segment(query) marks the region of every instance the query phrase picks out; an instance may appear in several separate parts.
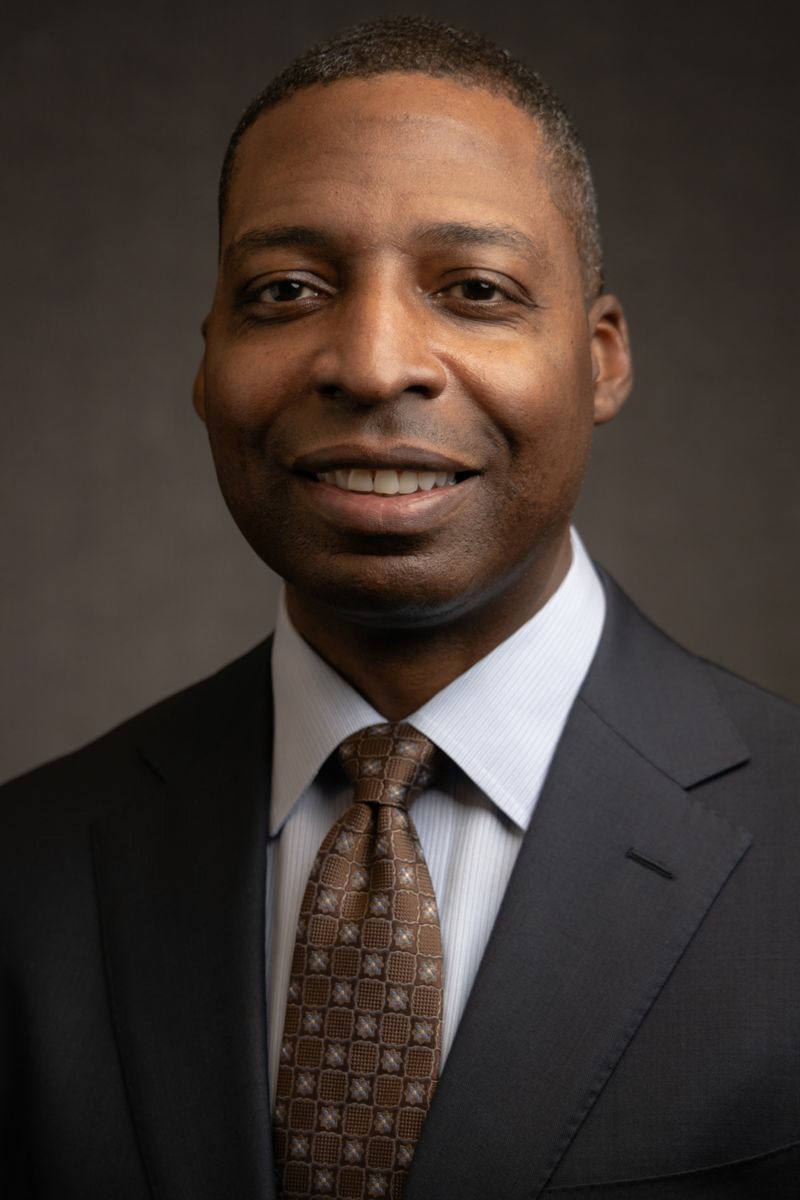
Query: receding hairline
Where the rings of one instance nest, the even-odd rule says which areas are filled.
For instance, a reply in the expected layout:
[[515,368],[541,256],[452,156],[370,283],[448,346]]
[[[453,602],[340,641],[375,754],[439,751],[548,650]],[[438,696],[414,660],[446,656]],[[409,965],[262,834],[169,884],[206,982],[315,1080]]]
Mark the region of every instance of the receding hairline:
[[334,88],[340,85],[371,85],[387,80],[419,77],[424,80],[432,80],[447,85],[454,85],[472,93],[484,92],[496,99],[505,100],[530,121],[533,128],[540,136],[542,149],[549,157],[553,150],[552,141],[544,124],[538,116],[516,101],[508,91],[491,80],[484,81],[468,76],[463,77],[443,72],[432,72],[419,69],[408,69],[391,68],[367,74],[349,75],[334,79],[315,80],[302,87],[294,88],[268,104],[264,105],[247,125],[234,131],[226,158],[227,173],[220,181],[220,218],[224,215],[225,206],[237,160],[239,146],[250,131],[266,117],[300,96]]

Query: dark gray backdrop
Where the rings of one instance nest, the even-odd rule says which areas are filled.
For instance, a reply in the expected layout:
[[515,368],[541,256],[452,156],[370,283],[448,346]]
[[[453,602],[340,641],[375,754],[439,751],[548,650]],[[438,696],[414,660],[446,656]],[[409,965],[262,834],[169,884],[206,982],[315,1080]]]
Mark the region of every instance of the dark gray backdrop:
[[629,0],[473,4],[348,2],[116,4],[40,1],[6,17],[0,59],[3,105],[2,474],[4,507],[3,672],[0,773],[9,775],[79,744],[160,696],[203,675],[258,640],[271,625],[276,585],[240,538],[218,498],[202,429],[189,408],[190,385],[200,347],[198,328],[214,281],[214,182],[228,133],[250,96],[296,51],[354,21],[398,11],[424,11],[479,28],[535,65],[565,98],[588,145],[599,189],[610,287],[626,301],[636,352],[637,388],[621,420],[600,433],[578,522],[590,547],[650,614],[689,646],[800,700],[798,505],[797,46],[791,4],[705,2],[658,5]]

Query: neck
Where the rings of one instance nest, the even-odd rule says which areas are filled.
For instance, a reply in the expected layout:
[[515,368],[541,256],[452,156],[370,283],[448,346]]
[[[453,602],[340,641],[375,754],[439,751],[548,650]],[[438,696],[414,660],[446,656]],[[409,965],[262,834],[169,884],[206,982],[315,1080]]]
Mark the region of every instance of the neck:
[[509,588],[451,621],[421,626],[372,626],[322,607],[287,584],[287,608],[293,625],[308,644],[389,721],[399,721],[407,717],[490,652],[543,607],[561,584],[571,564],[571,551],[568,533],[548,571],[530,572]]

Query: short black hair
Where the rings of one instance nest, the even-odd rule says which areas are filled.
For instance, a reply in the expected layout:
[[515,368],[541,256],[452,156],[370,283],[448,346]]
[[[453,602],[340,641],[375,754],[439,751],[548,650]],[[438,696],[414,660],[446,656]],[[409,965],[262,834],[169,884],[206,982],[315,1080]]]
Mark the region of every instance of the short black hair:
[[506,98],[534,118],[542,132],[549,156],[553,199],[571,224],[582,266],[587,300],[593,299],[603,288],[602,256],[595,191],[585,149],[562,103],[537,73],[482,36],[427,17],[401,16],[360,24],[305,52],[286,67],[248,106],[232,133],[223,162],[219,188],[219,219],[221,227],[227,205],[237,150],[242,137],[264,112],[303,89],[351,78],[368,78],[394,72],[419,73],[438,78],[451,78],[467,87],[480,87]]

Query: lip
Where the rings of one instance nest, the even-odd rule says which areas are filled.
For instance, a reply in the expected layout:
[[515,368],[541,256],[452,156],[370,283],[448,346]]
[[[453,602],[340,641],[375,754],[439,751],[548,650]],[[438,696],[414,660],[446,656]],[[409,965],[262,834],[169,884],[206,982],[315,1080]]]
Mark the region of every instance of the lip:
[[295,473],[314,475],[343,468],[365,469],[374,470],[383,467],[391,469],[476,474],[480,469],[464,461],[453,458],[429,447],[399,443],[380,445],[364,443],[342,443],[317,449],[299,456],[290,465],[290,470]]
[[[480,477],[472,474],[459,483],[404,495],[385,496],[380,494],[352,492],[322,481],[315,481],[302,472],[294,476],[296,485],[301,488],[304,502],[312,507],[326,523],[343,533],[390,536],[409,536],[430,533],[447,521],[469,497]],[[336,469],[332,467],[318,469]]]

